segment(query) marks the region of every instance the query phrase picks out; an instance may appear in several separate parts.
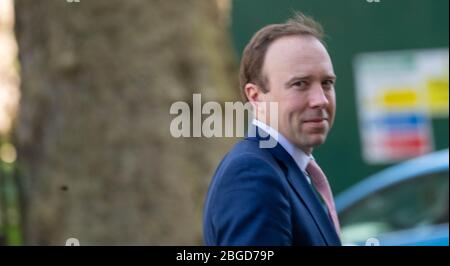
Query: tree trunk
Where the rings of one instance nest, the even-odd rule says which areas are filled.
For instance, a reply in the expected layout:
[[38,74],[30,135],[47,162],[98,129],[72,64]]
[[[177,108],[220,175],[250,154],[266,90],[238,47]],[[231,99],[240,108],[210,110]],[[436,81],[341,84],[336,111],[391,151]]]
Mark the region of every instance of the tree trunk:
[[21,67],[21,95],[19,116],[15,128],[15,138],[21,175],[20,179],[23,198],[23,224],[26,244],[63,245],[67,239],[73,237],[79,239],[81,245],[96,244],[129,244],[170,245],[201,244],[201,215],[206,188],[217,164],[231,143],[231,139],[173,139],[170,134],[170,123],[173,116],[169,114],[171,103],[181,100],[191,102],[193,93],[202,93],[202,101],[213,100],[221,101],[237,99],[238,91],[234,80],[235,66],[229,43],[226,24],[215,1],[205,0],[150,1],[144,0],[79,0],[81,2],[17,0],[15,4],[16,14],[16,29]]

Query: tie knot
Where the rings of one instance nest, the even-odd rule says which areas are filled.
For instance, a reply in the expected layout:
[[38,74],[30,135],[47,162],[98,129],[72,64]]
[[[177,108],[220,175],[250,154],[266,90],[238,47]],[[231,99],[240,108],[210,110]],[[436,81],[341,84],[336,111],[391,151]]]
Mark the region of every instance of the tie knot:
[[324,174],[320,167],[318,165],[315,161],[316,160],[311,160],[307,166],[307,168],[306,169],[313,179],[315,179],[316,182],[321,183],[323,182]]
[[318,168],[318,166],[314,159],[311,159],[308,164],[306,169],[308,170],[314,168]]

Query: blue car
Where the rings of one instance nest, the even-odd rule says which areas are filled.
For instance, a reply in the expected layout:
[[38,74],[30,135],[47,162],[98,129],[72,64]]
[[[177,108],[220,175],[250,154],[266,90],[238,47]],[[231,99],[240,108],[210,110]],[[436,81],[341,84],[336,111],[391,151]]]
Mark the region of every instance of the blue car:
[[449,199],[449,149],[436,152],[395,165],[367,178],[336,197],[336,205],[341,224],[343,245],[385,245],[390,246],[419,245],[434,246],[449,245],[449,215],[448,211]]

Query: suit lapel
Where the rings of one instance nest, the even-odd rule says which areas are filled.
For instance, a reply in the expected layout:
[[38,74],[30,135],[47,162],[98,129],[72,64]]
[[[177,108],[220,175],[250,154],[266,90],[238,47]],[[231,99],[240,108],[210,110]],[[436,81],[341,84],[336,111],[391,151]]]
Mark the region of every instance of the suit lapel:
[[[312,190],[311,186],[304,175],[298,167],[293,159],[285,149],[279,144],[278,144],[273,148],[268,149],[278,161],[286,166],[288,171],[287,176],[288,181],[293,188],[300,199],[304,203],[320,232],[323,238],[328,245],[335,245],[340,242],[339,238],[336,233],[333,225],[328,217],[328,215],[323,208],[321,204]],[[256,137],[247,137],[247,139],[259,141],[262,138],[257,135]]]

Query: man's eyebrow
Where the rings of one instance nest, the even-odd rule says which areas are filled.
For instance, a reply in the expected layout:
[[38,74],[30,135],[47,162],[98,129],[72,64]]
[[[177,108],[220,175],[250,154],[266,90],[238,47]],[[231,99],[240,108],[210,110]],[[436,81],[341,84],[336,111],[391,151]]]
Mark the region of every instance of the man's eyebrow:
[[285,87],[289,87],[291,83],[295,82],[293,81],[304,80],[308,80],[312,78],[312,76],[308,75],[301,75],[299,76],[294,76],[291,78],[286,82],[285,83]]
[[337,76],[333,74],[329,75],[326,75],[325,78],[327,79],[331,79],[336,80],[337,78]]

